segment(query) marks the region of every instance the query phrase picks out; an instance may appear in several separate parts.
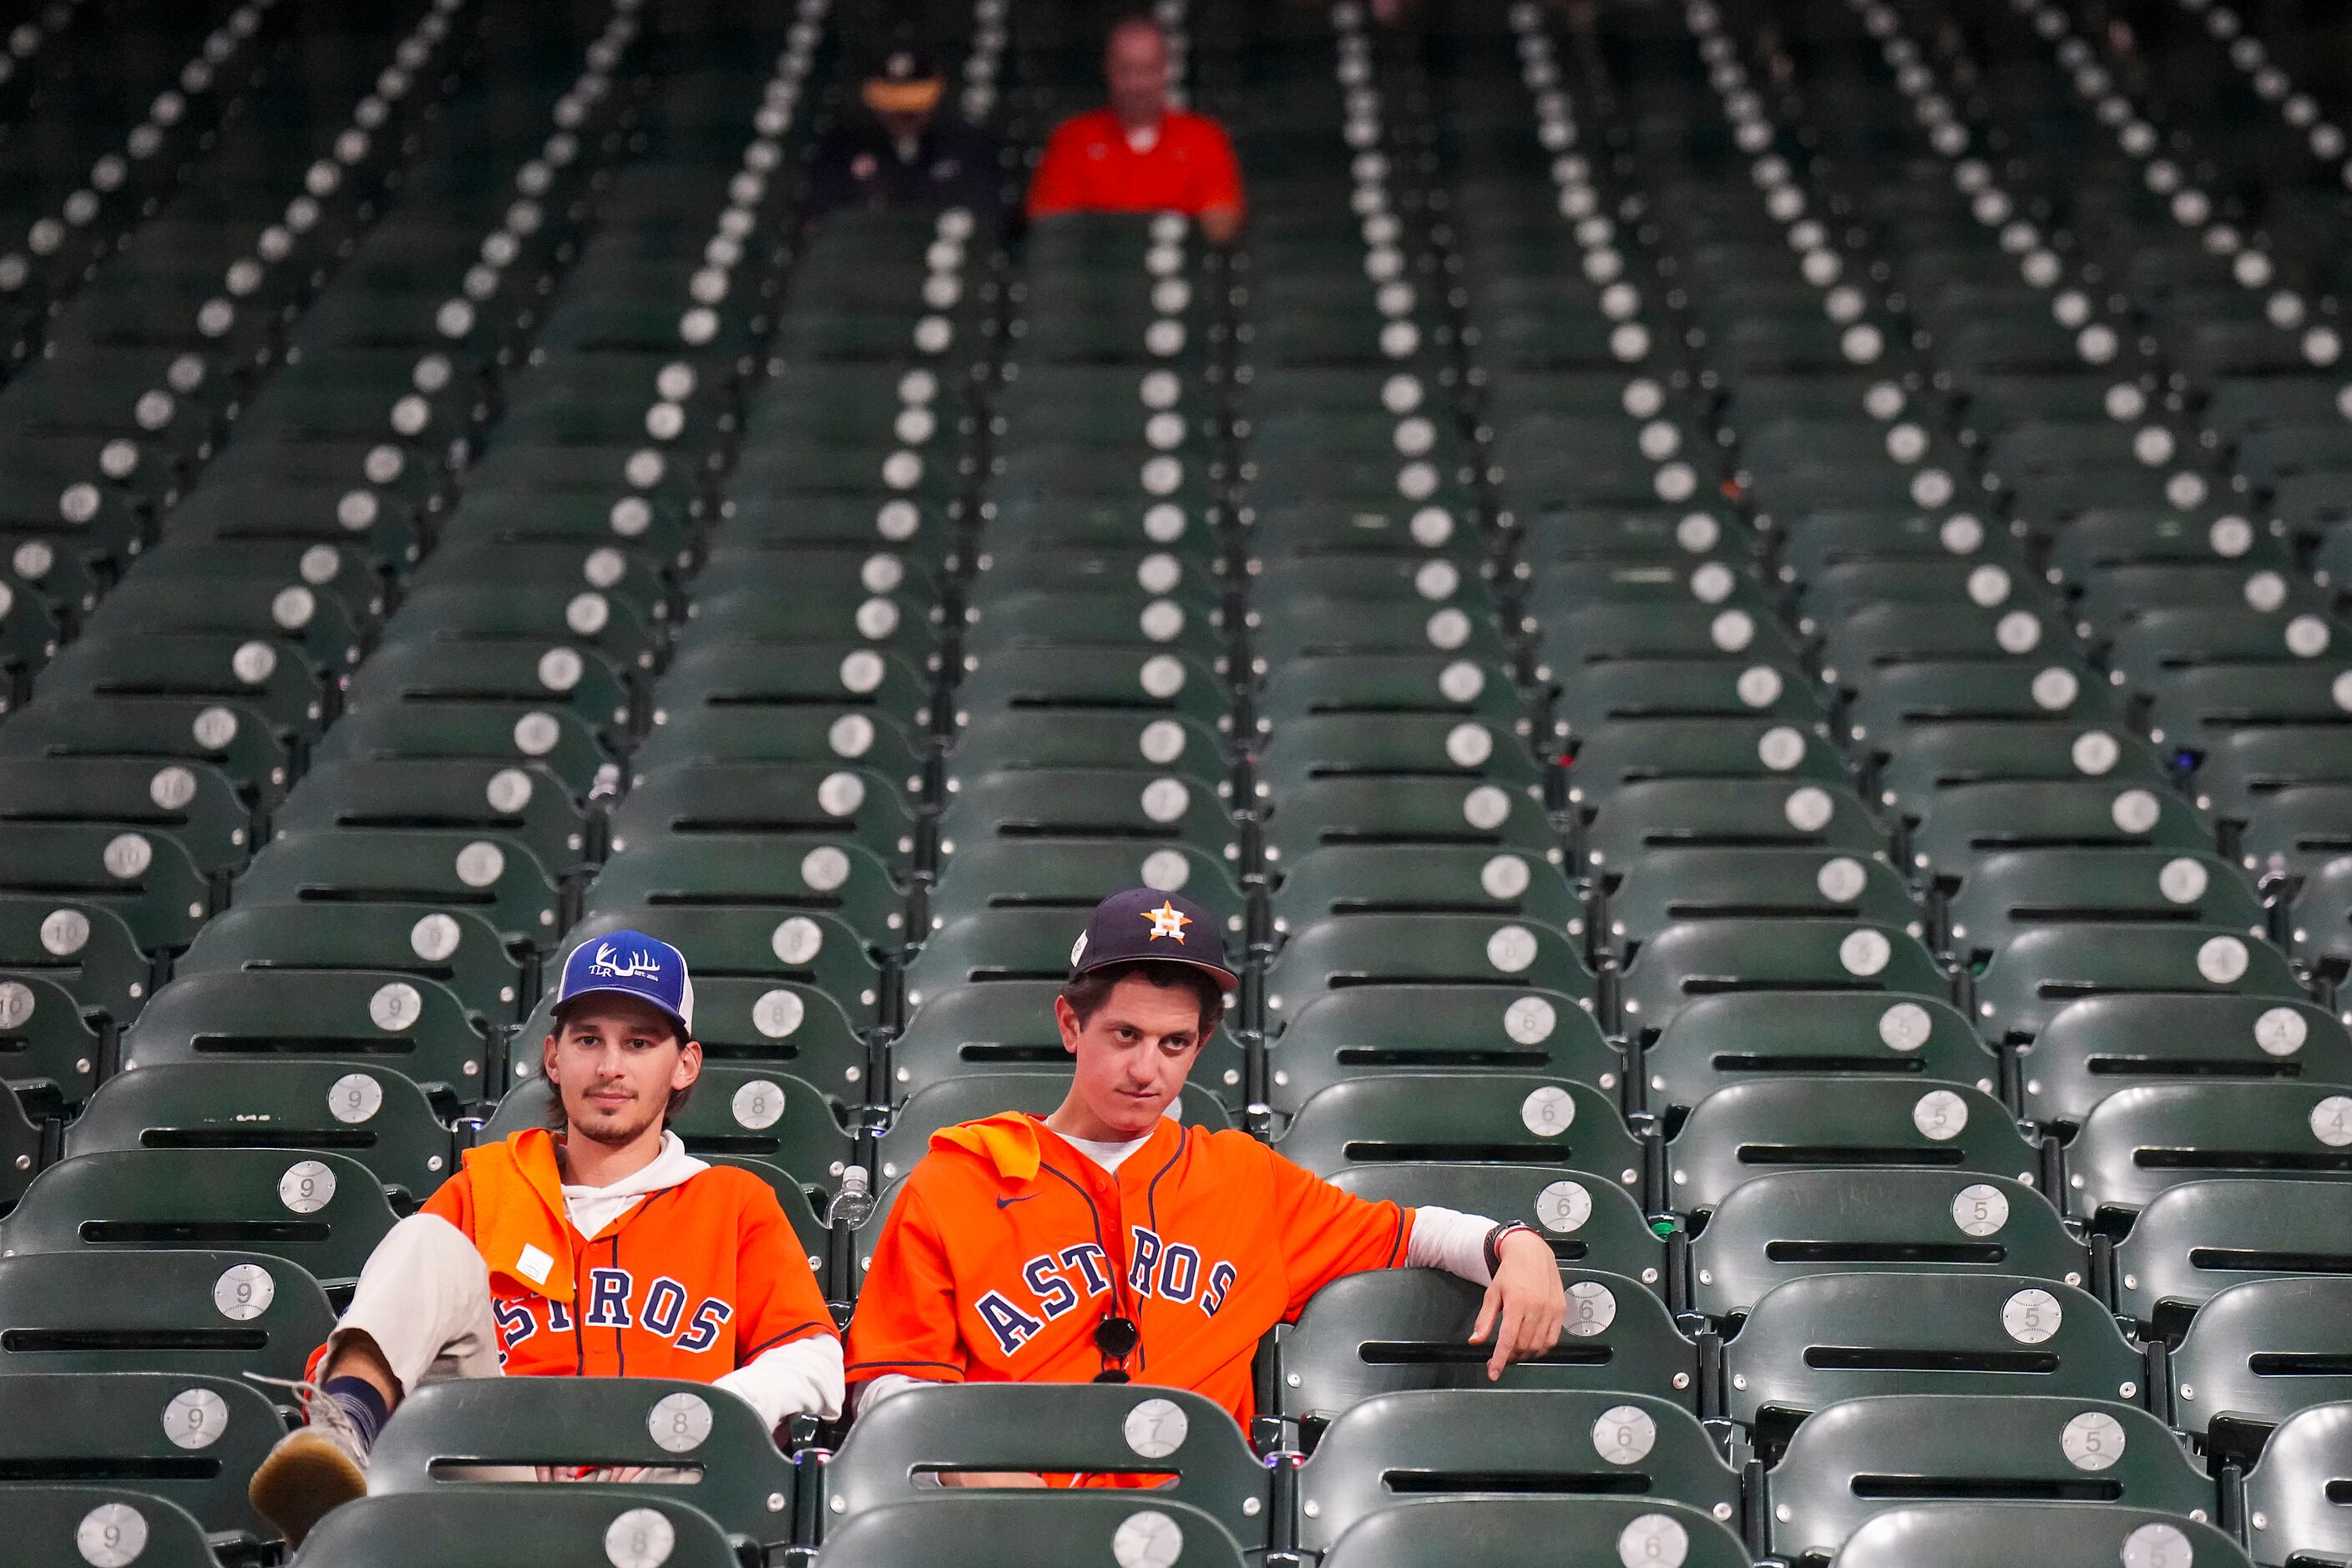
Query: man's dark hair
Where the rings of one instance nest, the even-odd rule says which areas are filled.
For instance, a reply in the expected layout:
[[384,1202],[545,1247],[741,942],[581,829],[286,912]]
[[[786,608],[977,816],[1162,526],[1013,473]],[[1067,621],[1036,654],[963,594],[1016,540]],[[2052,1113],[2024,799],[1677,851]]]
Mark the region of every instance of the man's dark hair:
[[1069,1003],[1082,1027],[1089,1022],[1121,980],[1134,976],[1160,988],[1181,988],[1192,992],[1200,1006],[1199,1041],[1205,1042],[1220,1026],[1227,1005],[1225,993],[1210,973],[1189,964],[1152,960],[1139,960],[1105,965],[1067,980],[1059,994]]
[[[696,1086],[691,1084],[671,1091],[664,1111],[663,1126],[666,1130],[673,1123],[688,1103]],[[552,1132],[561,1133],[568,1129],[568,1119],[559,1092],[551,1093],[546,1114],[546,1128]],[[558,1010],[551,1019],[551,1033],[560,1039],[565,1024],[563,1010]],[[668,1032],[682,1048],[689,1040],[688,1036],[672,1022],[667,1022]]]

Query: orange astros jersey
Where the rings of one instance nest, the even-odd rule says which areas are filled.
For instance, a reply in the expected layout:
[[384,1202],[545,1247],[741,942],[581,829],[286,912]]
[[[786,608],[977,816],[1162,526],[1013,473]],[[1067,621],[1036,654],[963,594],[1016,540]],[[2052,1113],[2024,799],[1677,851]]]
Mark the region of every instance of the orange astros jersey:
[[508,1374],[667,1377],[711,1382],[772,1347],[835,1330],[801,1245],[769,1186],[746,1171],[712,1165],[680,1184],[646,1194],[592,1240],[583,1240],[567,1217],[551,1134],[533,1129],[466,1152],[464,1168],[422,1206],[465,1232],[488,1263],[501,1360]]
[[1085,1382],[1108,1365],[1092,1336],[1106,1316],[1125,1315],[1139,1327],[1139,1344],[1126,1364],[1135,1382],[1188,1388],[1225,1405],[1246,1431],[1253,1413],[1252,1361],[1263,1334],[1295,1317],[1322,1285],[1349,1273],[1402,1264],[1413,1220],[1408,1210],[1352,1196],[1238,1131],[1212,1132],[1166,1121],[1113,1173],[1108,1173],[1034,1118],[1012,1112],[939,1131],[897,1197],[861,1290],[846,1348],[850,1382],[893,1374],[941,1382]]

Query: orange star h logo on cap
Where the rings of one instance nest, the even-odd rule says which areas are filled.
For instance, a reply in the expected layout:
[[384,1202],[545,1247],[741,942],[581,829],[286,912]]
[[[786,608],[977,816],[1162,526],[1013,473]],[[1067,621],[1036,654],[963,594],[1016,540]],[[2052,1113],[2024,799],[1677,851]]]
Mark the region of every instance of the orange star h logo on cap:
[[1143,917],[1152,924],[1150,940],[1155,941],[1163,936],[1172,937],[1182,944],[1186,940],[1183,933],[1184,927],[1192,922],[1192,919],[1174,909],[1171,902],[1164,900],[1162,906],[1157,910],[1141,911]]

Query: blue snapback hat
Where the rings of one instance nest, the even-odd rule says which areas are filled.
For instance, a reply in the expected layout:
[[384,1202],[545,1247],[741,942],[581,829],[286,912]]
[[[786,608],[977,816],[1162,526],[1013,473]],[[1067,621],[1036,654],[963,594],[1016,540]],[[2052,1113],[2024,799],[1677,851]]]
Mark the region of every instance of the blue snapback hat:
[[1182,963],[1211,972],[1224,991],[1236,989],[1239,979],[1226,960],[1221,926],[1205,908],[1181,896],[1142,887],[1112,894],[1096,907],[1071,952],[1071,979],[1112,964],[1146,961]]
[[667,942],[635,931],[621,930],[586,940],[574,948],[565,961],[554,1005],[557,1012],[579,998],[598,993],[629,995],[651,1005],[673,1019],[690,1039],[693,1027],[694,989],[682,952]]

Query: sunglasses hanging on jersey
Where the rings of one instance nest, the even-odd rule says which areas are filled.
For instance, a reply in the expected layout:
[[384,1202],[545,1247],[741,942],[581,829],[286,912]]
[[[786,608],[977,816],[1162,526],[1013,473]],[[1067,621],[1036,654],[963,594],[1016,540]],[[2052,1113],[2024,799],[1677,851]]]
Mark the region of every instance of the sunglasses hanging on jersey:
[[1106,1362],[1105,1368],[1091,1381],[1103,1384],[1127,1384],[1132,1380],[1124,1366],[1139,1344],[1139,1331],[1132,1319],[1121,1314],[1111,1314],[1100,1319],[1093,1331],[1093,1342]]

